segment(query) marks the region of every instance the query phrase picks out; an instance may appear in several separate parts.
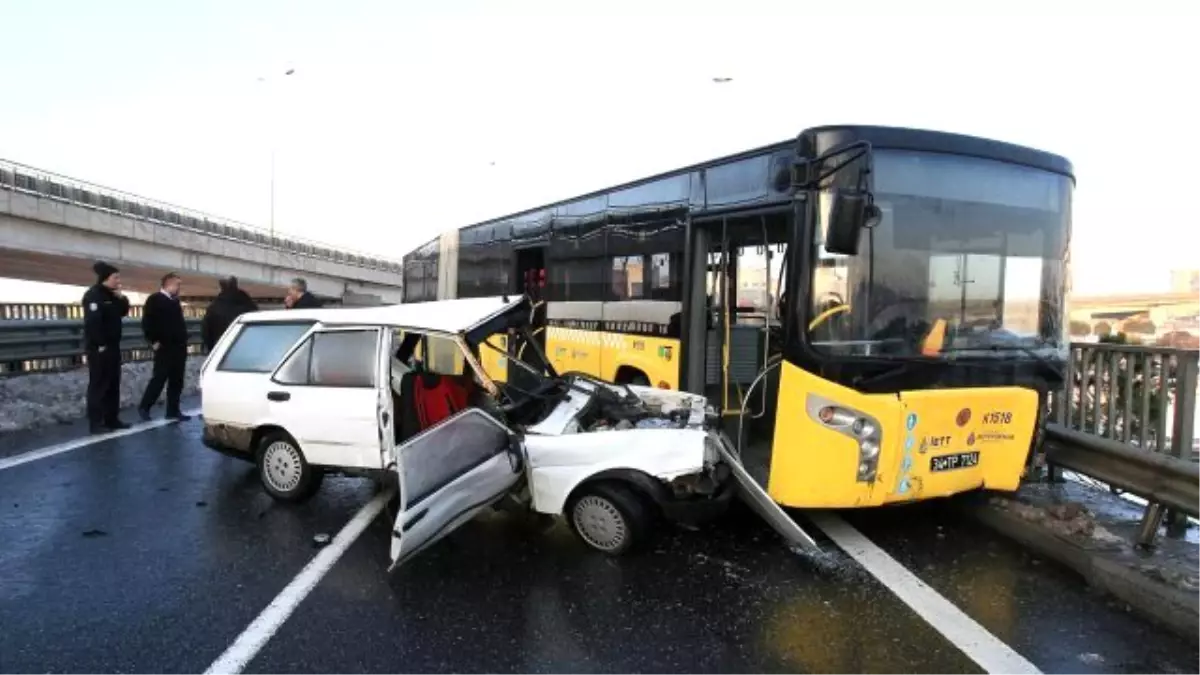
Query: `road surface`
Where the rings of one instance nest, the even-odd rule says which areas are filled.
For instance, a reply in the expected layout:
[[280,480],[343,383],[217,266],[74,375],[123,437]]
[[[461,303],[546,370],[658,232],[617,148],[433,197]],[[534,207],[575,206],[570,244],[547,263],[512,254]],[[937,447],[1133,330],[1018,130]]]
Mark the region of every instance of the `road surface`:
[[[312,502],[298,506],[275,505],[262,491],[249,464],[215,454],[201,446],[199,421],[145,428],[108,440],[71,442],[61,430],[47,449],[36,436],[9,437],[0,465],[0,672],[202,672],[210,668],[251,672],[1017,672],[1197,672],[1198,650],[1090,591],[1074,575],[960,519],[946,507],[927,506],[814,516],[821,527],[806,520],[827,553],[814,558],[787,550],[767,527],[742,510],[700,531],[670,531],[641,555],[613,560],[584,549],[562,524],[543,529],[524,519],[497,513],[473,521],[390,576],[386,573],[390,522],[362,510],[380,504],[370,482],[331,478]],[[346,532],[323,550],[311,543],[318,533],[336,535],[350,524],[362,533]]]

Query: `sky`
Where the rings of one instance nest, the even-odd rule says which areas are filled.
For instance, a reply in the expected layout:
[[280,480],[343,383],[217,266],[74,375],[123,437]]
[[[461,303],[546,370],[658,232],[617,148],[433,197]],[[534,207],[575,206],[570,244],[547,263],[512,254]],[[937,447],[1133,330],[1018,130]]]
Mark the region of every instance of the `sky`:
[[[805,127],[836,122],[922,127],[984,136],[1044,149],[1068,157],[1077,169],[1072,260],[1075,294],[1168,291],[1170,268],[1199,267],[1197,223],[1189,203],[1200,149],[1193,72],[1200,60],[1194,3],[1138,2],[1142,16],[1121,15],[1101,3],[978,1],[970,9],[930,2],[854,2],[860,16],[834,16],[820,2],[607,2],[309,1],[0,0],[0,33],[6,57],[0,60],[0,157],[266,227],[270,218],[272,148],[275,156],[275,221],[278,232],[397,258],[444,230],[706,159],[795,137]],[[33,292],[31,285],[0,281],[0,302]]]

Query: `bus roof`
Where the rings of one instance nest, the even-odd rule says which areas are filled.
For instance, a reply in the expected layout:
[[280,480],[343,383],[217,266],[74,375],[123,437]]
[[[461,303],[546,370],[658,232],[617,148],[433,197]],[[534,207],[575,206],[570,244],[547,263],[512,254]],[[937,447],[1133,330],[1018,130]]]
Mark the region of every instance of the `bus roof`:
[[518,309],[524,300],[523,296],[485,297],[392,305],[348,308],[324,308],[264,311],[245,314],[240,320],[245,324],[276,322],[290,323],[299,322],[315,322],[327,325],[347,325],[386,326],[453,335],[465,333],[479,325],[511,310]]
[[[873,148],[916,150],[971,156],[1025,165],[1074,177],[1069,160],[1057,155],[1000,141],[939,131],[894,127],[859,125],[829,125],[806,129],[796,138],[725,156],[457,228],[460,233],[489,226],[547,221],[556,215],[571,216],[571,207],[586,209],[588,201],[642,191],[646,199],[659,199],[641,204],[661,209],[688,207],[694,213],[716,212],[743,207],[767,207],[787,201],[786,174],[798,152],[806,156],[814,156],[844,143],[859,141],[871,142]],[[411,251],[404,259],[421,258],[435,254],[439,236]],[[610,204],[601,210],[617,211],[636,206],[632,204],[614,206]]]

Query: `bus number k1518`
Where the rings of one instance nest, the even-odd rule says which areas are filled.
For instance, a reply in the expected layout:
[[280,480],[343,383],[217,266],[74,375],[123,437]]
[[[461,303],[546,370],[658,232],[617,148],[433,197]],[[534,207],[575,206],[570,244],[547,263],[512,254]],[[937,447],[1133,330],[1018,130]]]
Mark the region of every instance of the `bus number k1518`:
[[983,417],[983,424],[1008,424],[1012,422],[1012,412],[988,412]]

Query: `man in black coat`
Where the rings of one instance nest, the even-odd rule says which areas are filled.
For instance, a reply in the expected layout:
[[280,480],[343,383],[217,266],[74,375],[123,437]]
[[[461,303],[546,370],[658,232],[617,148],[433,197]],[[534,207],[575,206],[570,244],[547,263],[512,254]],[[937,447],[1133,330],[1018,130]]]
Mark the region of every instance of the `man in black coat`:
[[286,308],[292,309],[320,308],[321,304],[319,300],[308,291],[306,280],[302,278],[294,278],[291,283],[285,301]]
[[176,273],[169,273],[163,277],[160,290],[147,298],[143,309],[142,326],[146,340],[154,351],[153,372],[137,411],[143,420],[150,420],[150,409],[157,401],[166,383],[166,418],[183,421],[191,418],[181,412],[180,402],[185,372],[188,342],[188,330],[179,297],[181,279]]
[[211,352],[218,341],[237,317],[245,313],[258,311],[257,305],[247,293],[239,288],[237,278],[232,276],[219,281],[220,292],[207,308],[202,323],[202,339],[207,351]]
[[126,429],[130,426],[119,419],[121,362],[121,340],[123,332],[123,320],[129,310],[129,300],[122,294],[119,270],[106,262],[95,262],[93,269],[97,276],[97,283],[87,289],[81,301],[84,311],[84,341],[89,374],[87,394],[87,414],[91,433],[100,433],[106,430]]

